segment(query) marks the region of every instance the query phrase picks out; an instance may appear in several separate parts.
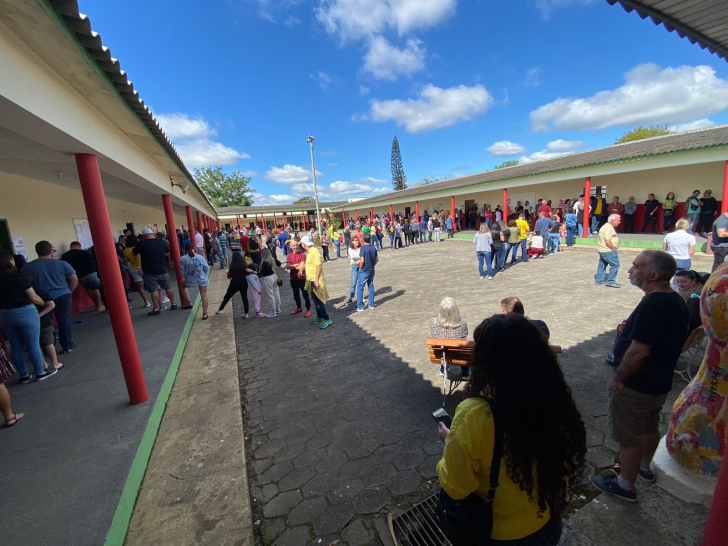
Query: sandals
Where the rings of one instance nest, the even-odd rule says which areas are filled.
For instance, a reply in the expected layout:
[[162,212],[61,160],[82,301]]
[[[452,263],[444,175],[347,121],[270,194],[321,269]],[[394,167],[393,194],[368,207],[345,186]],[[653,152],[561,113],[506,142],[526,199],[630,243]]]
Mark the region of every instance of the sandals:
[[208,314],[204,314],[202,318],[202,320],[206,320],[210,317],[209,316]]
[[[12,418],[6,421],[2,426],[2,428],[10,428],[16,425],[18,421],[24,417],[26,415],[21,413],[19,418],[17,413],[14,413]],[[9,424],[11,420],[13,424]]]

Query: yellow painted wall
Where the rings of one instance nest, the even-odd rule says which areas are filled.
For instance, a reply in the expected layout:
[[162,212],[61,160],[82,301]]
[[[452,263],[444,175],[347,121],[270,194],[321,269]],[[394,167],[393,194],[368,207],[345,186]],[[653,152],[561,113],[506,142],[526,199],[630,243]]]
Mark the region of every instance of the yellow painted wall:
[[[76,239],[73,223],[73,219],[87,219],[81,191],[0,173],[0,220],[6,220],[12,237],[23,237],[29,260],[36,257],[34,246],[39,240],[49,240],[59,253],[67,251],[71,242]],[[106,201],[114,234],[118,237],[126,226],[126,222],[133,222],[138,231],[147,226],[152,227],[155,222],[160,230],[164,230],[165,218],[160,196],[160,208],[147,207],[112,199]],[[175,214],[176,228],[187,227],[187,221],[183,214]]]

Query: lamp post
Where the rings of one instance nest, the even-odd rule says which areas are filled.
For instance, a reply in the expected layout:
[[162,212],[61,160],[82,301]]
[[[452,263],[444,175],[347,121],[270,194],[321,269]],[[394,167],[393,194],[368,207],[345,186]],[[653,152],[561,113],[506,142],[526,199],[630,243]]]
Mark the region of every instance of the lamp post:
[[312,166],[312,173],[314,189],[314,193],[316,208],[318,223],[318,227],[319,235],[321,238],[321,217],[320,213],[316,179],[314,157],[313,146],[314,148],[314,137],[309,135],[307,141],[310,145],[311,158]]

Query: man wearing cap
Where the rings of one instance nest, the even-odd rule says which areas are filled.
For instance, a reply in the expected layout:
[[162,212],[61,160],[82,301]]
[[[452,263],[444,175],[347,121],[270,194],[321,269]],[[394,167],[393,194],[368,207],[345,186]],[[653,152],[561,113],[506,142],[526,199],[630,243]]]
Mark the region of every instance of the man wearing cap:
[[169,248],[164,239],[156,238],[152,229],[145,227],[142,231],[142,238],[132,250],[132,254],[140,256],[144,282],[146,288],[150,293],[154,309],[147,315],[154,316],[160,315],[166,307],[161,306],[158,291],[164,289],[170,301],[172,310],[177,309],[175,297],[170,285],[169,276],[166,267],[166,261],[170,254]]
[[322,262],[322,256],[314,246],[313,238],[306,236],[301,239],[300,243],[304,251],[307,254],[306,261],[298,265],[299,271],[305,275],[306,280],[305,289],[311,294],[317,314],[317,318],[311,321],[311,324],[320,324],[320,329],[325,329],[332,323],[326,310],[325,303],[329,298],[323,273]]

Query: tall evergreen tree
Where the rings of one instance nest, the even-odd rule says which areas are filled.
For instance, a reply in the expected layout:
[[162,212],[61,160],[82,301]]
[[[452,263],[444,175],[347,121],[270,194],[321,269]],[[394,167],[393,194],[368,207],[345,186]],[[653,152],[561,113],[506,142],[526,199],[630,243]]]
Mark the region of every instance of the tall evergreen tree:
[[403,169],[400,149],[397,137],[395,135],[393,140],[391,152],[391,164],[392,182],[394,190],[402,190],[407,188],[406,180],[406,176]]

